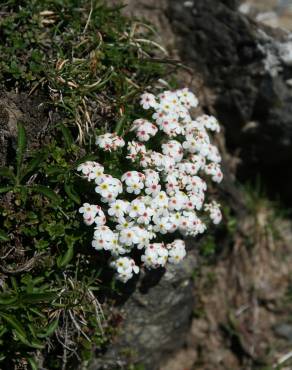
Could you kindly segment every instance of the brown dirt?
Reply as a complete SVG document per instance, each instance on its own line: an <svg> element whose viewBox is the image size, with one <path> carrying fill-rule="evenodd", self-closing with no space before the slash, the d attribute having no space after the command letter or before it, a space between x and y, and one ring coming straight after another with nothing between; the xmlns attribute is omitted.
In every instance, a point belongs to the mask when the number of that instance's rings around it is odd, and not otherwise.
<svg viewBox="0 0 292 370"><path fill-rule="evenodd" d="M6 165L8 157L12 158L15 154L17 137L17 123L20 122L24 125L26 131L28 144L28 149L37 149L47 140L46 136L52 128L53 124L57 120L58 116L49 110L49 106L46 102L47 100L45 96L30 96L25 93L17 93L0 91L0 98L1 101L0 106L0 166Z"/></svg>
<svg viewBox="0 0 292 370"><path fill-rule="evenodd" d="M259 209L255 215L246 220L244 227L245 235L236 235L231 253L221 257L215 265L203 267L197 280L194 293L197 298L197 302L194 308L194 319L184 348L160 370L235 370L272 369L291 349L291 335L285 333L291 329L291 320L292 300L291 296L292 276L292 222L273 218L268 208L264 207ZM292 369L291 358L285 362L283 369Z"/></svg>

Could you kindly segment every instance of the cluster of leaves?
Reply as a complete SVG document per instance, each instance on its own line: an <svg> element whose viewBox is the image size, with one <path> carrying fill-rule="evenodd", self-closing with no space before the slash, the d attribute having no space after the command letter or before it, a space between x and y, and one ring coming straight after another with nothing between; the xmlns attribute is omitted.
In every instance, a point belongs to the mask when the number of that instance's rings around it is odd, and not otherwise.
<svg viewBox="0 0 292 370"><path fill-rule="evenodd" d="M3 89L14 89L34 95L40 91L50 101L50 110L59 114L60 120L54 123L53 134L41 148L33 152L27 144L25 126L19 122L16 154L0 172L0 367L12 369L21 365L36 369L40 361L49 369L59 369L77 359L81 360L90 356L93 344L99 348L105 343L112 328L108 328L104 334L103 315L97 298L112 289L110 272L104 270L105 264L101 257L89 248L90 237L77 212L80 202L80 194L91 192L76 175L76 167L83 161L97 158L92 154L92 141L96 132L103 132L114 126L122 132L124 126L134 118L133 108L136 96L164 73L162 67L151 59L153 46L148 39L151 28L138 22L131 22L121 15L121 7L110 8L99 1L79 0L8 0L1 4L0 33L2 41L0 48L0 78Z"/></svg>
<svg viewBox="0 0 292 370"><path fill-rule="evenodd" d="M59 337L63 337L67 328L63 329L65 318L71 313L71 320L78 322L71 337L78 343L82 338L74 338L83 332L85 338L89 338L86 332L94 330L89 339L94 342L94 335L100 344L101 332L100 322L102 313L96 314L96 303L92 297L92 292L100 289L99 278L102 261L95 256L86 255L87 233L76 212L79 201L78 192L80 188L74 169L85 157L80 158L80 149L72 143L63 147L55 141L30 156L26 156L26 137L24 127L18 124L18 144L15 163L0 169L1 183L0 193L1 229L0 233L1 251L1 263L0 270L1 278L0 309L0 348L1 358L7 366L12 367L12 362L25 359L34 365L33 350L47 350L48 338L58 329ZM61 364L54 360L57 369ZM82 339L81 343L89 347ZM67 130L64 125L61 131Z"/></svg>

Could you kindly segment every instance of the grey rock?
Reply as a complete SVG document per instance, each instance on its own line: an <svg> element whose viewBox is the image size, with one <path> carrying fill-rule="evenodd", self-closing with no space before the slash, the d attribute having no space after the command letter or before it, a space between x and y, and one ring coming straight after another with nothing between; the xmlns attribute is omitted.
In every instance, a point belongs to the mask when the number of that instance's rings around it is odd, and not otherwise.
<svg viewBox="0 0 292 370"><path fill-rule="evenodd" d="M280 323L274 327L274 331L278 336L283 338L292 343L292 323Z"/></svg>
<svg viewBox="0 0 292 370"><path fill-rule="evenodd" d="M166 272L162 270L151 271L140 279L134 291L122 306L120 312L124 319L117 337L110 346L104 356L93 360L87 369L92 370L101 370L126 369L129 364L143 364L146 370L156 370L163 361L174 351L182 347L189 327L193 304L193 288L191 282L191 276L197 264L194 252L190 252L187 257L181 264L170 266Z"/></svg>

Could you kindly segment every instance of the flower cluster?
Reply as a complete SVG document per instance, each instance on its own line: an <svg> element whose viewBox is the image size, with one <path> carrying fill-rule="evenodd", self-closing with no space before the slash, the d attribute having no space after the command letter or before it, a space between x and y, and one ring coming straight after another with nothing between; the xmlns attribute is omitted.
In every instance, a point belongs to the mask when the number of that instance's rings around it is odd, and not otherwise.
<svg viewBox="0 0 292 370"><path fill-rule="evenodd" d="M106 151L116 150L116 149L124 146L125 145L125 141L115 133L107 133L103 135L99 135L96 140L96 145L100 148Z"/></svg>
<svg viewBox="0 0 292 370"><path fill-rule="evenodd" d="M79 211L83 214L84 222L95 227L92 245L95 249L108 251L112 256L110 265L116 270L116 277L124 283L140 271L131 255L134 249L140 250L142 265L147 268L165 267L167 263L177 264L186 256L185 242L177 236L195 236L205 231L209 220L217 225L221 220L220 205L214 201L206 203L206 195L208 178L219 184L223 177L220 166L221 158L217 148L210 140L209 131L219 132L220 128L216 118L204 114L193 120L189 109L197 107L198 101L194 94L186 88L178 91L166 91L157 96L145 92L141 98L141 106L148 111L148 119L141 118L134 121L130 128L126 142L115 133L97 136L96 143L101 150L114 151L126 145L121 156L121 161L128 160L128 170L117 178L106 172L104 166L96 162L85 162L76 169L88 180L95 183L95 191L98 195L98 205L84 204ZM166 234L173 234L172 243L163 243ZM160 139L153 140L158 134Z"/></svg>

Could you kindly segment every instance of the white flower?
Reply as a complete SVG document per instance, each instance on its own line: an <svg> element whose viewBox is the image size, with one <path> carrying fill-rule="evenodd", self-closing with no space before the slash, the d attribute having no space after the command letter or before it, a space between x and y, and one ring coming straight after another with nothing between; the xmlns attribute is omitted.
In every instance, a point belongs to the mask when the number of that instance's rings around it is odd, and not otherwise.
<svg viewBox="0 0 292 370"><path fill-rule="evenodd" d="M169 210L174 211L172 210L178 211L186 207L185 206L185 205L188 199L187 195L183 192L180 191L176 192L174 196L170 197L169 200L168 206Z"/></svg>
<svg viewBox="0 0 292 370"><path fill-rule="evenodd" d="M179 162L182 160L183 156L183 149L182 145L177 141L175 140L171 140L164 144L162 144L162 153L174 159L175 162Z"/></svg>
<svg viewBox="0 0 292 370"><path fill-rule="evenodd" d="M101 181L95 189L96 192L101 195L103 201L113 201L122 191L122 184L120 180L112 177L113 176L107 175L103 175L101 179Z"/></svg>
<svg viewBox="0 0 292 370"><path fill-rule="evenodd" d="M147 93L146 92L141 95L141 103L140 101L141 106L145 109L154 108L156 108L157 104L155 96L153 94Z"/></svg>
<svg viewBox="0 0 292 370"><path fill-rule="evenodd" d="M216 118L214 116L202 115L195 120L200 123L201 123L208 129L212 131L218 132L220 131L220 127L218 122Z"/></svg>
<svg viewBox="0 0 292 370"><path fill-rule="evenodd" d="M91 180L95 180L96 183L99 183L99 179L104 175L104 167L102 165L98 164L96 164L92 169L88 175L88 179Z"/></svg>
<svg viewBox="0 0 292 370"><path fill-rule="evenodd" d="M118 224L116 225L116 229L120 231L124 229L132 227L134 224L129 217L126 218L122 217L121 217L117 219Z"/></svg>
<svg viewBox="0 0 292 370"><path fill-rule="evenodd" d="M178 96L180 101L181 102L188 108L193 107L197 107L198 105L198 100L196 97L188 88L183 88L185 89L178 90L177 93Z"/></svg>
<svg viewBox="0 0 292 370"><path fill-rule="evenodd" d="M147 169L143 171L145 175L145 186L148 187L149 187L154 184L158 184L160 179L159 174L158 172L151 169Z"/></svg>
<svg viewBox="0 0 292 370"><path fill-rule="evenodd" d="M133 122L133 127L132 125L131 131L135 130L136 131L136 135L139 140L144 142L148 141L151 137L155 136L158 130L158 128L152 123L146 120L142 119L138 119Z"/></svg>
<svg viewBox="0 0 292 370"><path fill-rule="evenodd" d="M133 162L135 162L137 158L138 155L142 156L146 154L146 149L145 145L139 142L134 141L128 142L127 151L128 149L128 155L125 157Z"/></svg>
<svg viewBox="0 0 292 370"><path fill-rule="evenodd" d="M145 189L145 193L148 195L152 195L154 198L161 190L161 185L159 184L153 184L151 185Z"/></svg>
<svg viewBox="0 0 292 370"><path fill-rule="evenodd" d="M131 218L135 218L141 216L146 210L145 204L138 198L134 200L129 204L128 211L128 213Z"/></svg>
<svg viewBox="0 0 292 370"><path fill-rule="evenodd" d="M105 133L107 134L97 136L96 141L96 145L100 148L106 151L116 150L119 148L124 146L125 144L124 140L115 133Z"/></svg>
<svg viewBox="0 0 292 370"><path fill-rule="evenodd" d="M98 213L99 213L102 219L96 221L99 222L102 224L105 222L104 215L100 207L96 205L91 205L88 203L84 203L82 207L79 208L79 213L82 213L83 215L84 223L89 226L93 224L94 223ZM103 223L102 221L103 219Z"/></svg>
<svg viewBox="0 0 292 370"><path fill-rule="evenodd" d="M170 213L169 218L169 222L171 226L170 227L168 231L169 232L171 233L176 231L179 227L181 220L182 214L179 212L175 212L177 213Z"/></svg>
<svg viewBox="0 0 292 370"><path fill-rule="evenodd" d="M92 240L92 245L96 250L100 250L104 249L109 251L112 247L113 242L116 238L114 233L109 227L105 226L100 226L95 228L94 237L93 242Z"/></svg>
<svg viewBox="0 0 292 370"><path fill-rule="evenodd" d="M82 172L83 175L89 179L93 178L91 176L92 172L94 172L98 169L100 169L102 173L104 170L103 166L96 162L91 161L87 161L87 162L81 164L77 167L77 171Z"/></svg>
<svg viewBox="0 0 292 370"><path fill-rule="evenodd" d="M175 162L174 158L170 157L166 155L162 155L161 153L156 152L152 152L151 155L151 159L153 163L154 166L156 167L157 171L164 171L168 172L175 168Z"/></svg>
<svg viewBox="0 0 292 370"><path fill-rule="evenodd" d="M204 208L205 210L205 211L209 212L211 220L212 220L214 224L218 224L221 222L222 218L222 214L220 210L220 204L219 204L215 201L210 202L212 203L205 204Z"/></svg>
<svg viewBox="0 0 292 370"><path fill-rule="evenodd" d="M162 234L166 234L172 226L172 225L168 216L163 216L157 215L153 216L154 228L153 228L155 232L158 232Z"/></svg>
<svg viewBox="0 0 292 370"><path fill-rule="evenodd" d="M124 229L123 228L120 232L120 236L119 239L121 243L127 246L133 246L131 245L136 244L139 242L139 238L135 231L137 231L134 229L129 227Z"/></svg>
<svg viewBox="0 0 292 370"><path fill-rule="evenodd" d="M111 262L111 267L115 268L117 272L116 273L116 278L124 283L125 283L130 279L132 278L134 273L137 274L139 273L139 267L136 265L134 260L128 257L121 257Z"/></svg>
<svg viewBox="0 0 292 370"><path fill-rule="evenodd" d="M153 198L152 204L152 208L155 209L161 208L168 207L168 202L169 198L166 193L167 192L161 191Z"/></svg>
<svg viewBox="0 0 292 370"><path fill-rule="evenodd" d="M168 255L168 251L163 243L152 243L145 249L145 253L141 256L141 260L147 268L153 268L164 267L167 261Z"/></svg>
<svg viewBox="0 0 292 370"><path fill-rule="evenodd" d="M184 241L180 240L176 240L172 243L167 245L168 251L168 260L170 263L177 264L186 256L185 244Z"/></svg>
<svg viewBox="0 0 292 370"><path fill-rule="evenodd" d="M141 227L135 227L135 230L138 236L139 240L138 245L137 243L137 248L140 249L141 249L148 246L152 237L152 233L143 227L139 226Z"/></svg>
<svg viewBox="0 0 292 370"><path fill-rule="evenodd" d="M192 209L201 210L205 199L205 195L204 191L200 192L189 193L189 201L192 205L193 208L190 208L188 205L187 209Z"/></svg>
<svg viewBox="0 0 292 370"><path fill-rule="evenodd" d="M112 256L119 257L117 256L122 255L129 252L128 248L124 246L122 246L119 242L118 238L118 234L116 232L115 234L115 238L113 239L112 246L110 250Z"/></svg>
<svg viewBox="0 0 292 370"><path fill-rule="evenodd" d="M97 214L94 219L94 222L96 226L101 226L106 224L106 218L104 213L101 209L99 210L98 210Z"/></svg>
<svg viewBox="0 0 292 370"><path fill-rule="evenodd" d="M126 183L127 187L126 189L128 193L130 193L139 194L144 187L144 182L145 176L143 173L135 171L128 171L122 175L121 180Z"/></svg>
<svg viewBox="0 0 292 370"><path fill-rule="evenodd" d="M119 218L123 217L127 210L129 205L129 203L128 201L120 200L115 200L114 202L110 203L110 206L108 210L108 214L111 216L113 216Z"/></svg>
<svg viewBox="0 0 292 370"><path fill-rule="evenodd" d="M195 212L193 211L184 211L182 216L179 228L183 235L196 235L191 233L193 232L196 233L196 227L198 219L198 218Z"/></svg>
<svg viewBox="0 0 292 370"><path fill-rule="evenodd" d="M222 181L223 177L223 175L220 167L217 163L213 163L213 162L205 166L204 170L207 175L211 175L213 181L219 183Z"/></svg>
<svg viewBox="0 0 292 370"><path fill-rule="evenodd" d="M139 224L143 224L147 225L149 224L154 213L152 209L153 208L147 207L141 215L139 215L138 219L137 217L137 221Z"/></svg>
<svg viewBox="0 0 292 370"><path fill-rule="evenodd" d="M206 183L201 177L197 176L189 176L188 179L186 186L186 190L195 193L200 193L207 190L207 185Z"/></svg>
<svg viewBox="0 0 292 370"><path fill-rule="evenodd" d="M95 205L91 205L88 203L84 203L82 207L79 208L79 213L86 214L96 214L100 208L99 206Z"/></svg>

